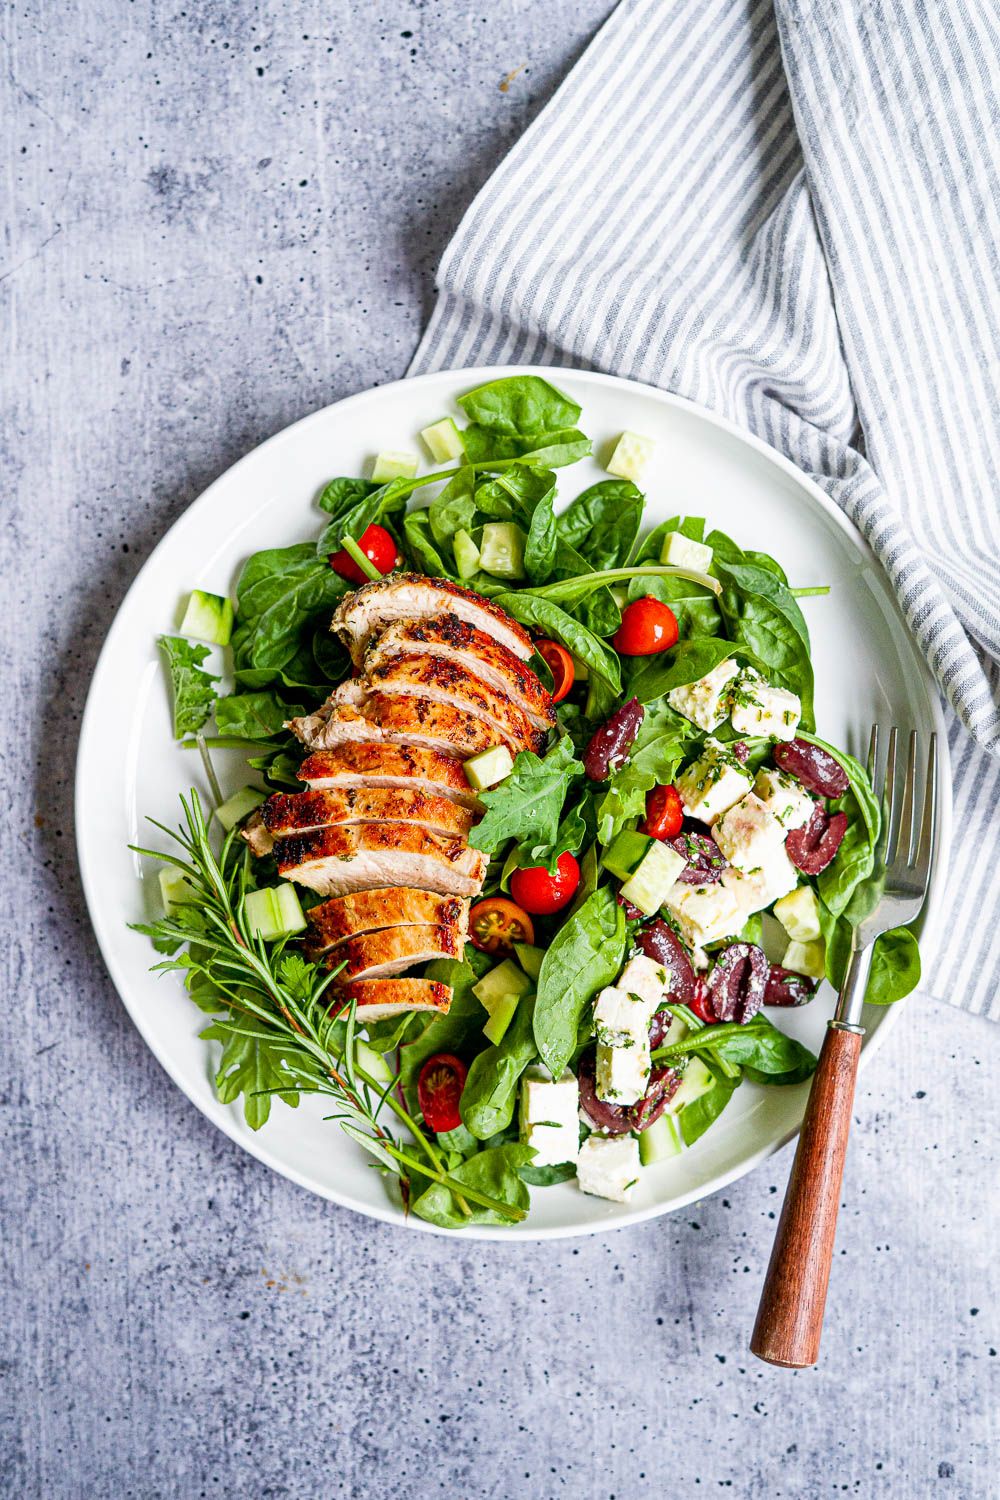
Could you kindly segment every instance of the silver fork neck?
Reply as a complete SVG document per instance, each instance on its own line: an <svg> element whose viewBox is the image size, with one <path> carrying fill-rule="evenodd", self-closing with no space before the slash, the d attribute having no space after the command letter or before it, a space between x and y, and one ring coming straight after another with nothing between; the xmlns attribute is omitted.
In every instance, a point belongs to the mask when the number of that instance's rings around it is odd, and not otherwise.
<svg viewBox="0 0 1000 1500"><path fill-rule="evenodd" d="M853 946L834 1017L829 1024L836 1029L849 1030L863 1035L865 1029L861 1024L864 1001L874 953L874 944L870 943L861 948Z"/></svg>

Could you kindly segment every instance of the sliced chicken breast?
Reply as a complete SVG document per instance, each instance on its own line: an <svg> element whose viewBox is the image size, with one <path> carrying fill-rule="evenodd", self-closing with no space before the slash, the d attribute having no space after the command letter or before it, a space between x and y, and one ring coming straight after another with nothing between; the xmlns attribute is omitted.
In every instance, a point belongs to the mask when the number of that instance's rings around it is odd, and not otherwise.
<svg viewBox="0 0 1000 1500"><path fill-rule="evenodd" d="M262 809L263 822L273 837L306 832L323 827L384 820L418 824L435 832L455 837L466 837L474 821L473 813L450 799L431 794L414 787L394 788L341 788L290 794L279 793L271 797Z"/></svg>
<svg viewBox="0 0 1000 1500"><path fill-rule="evenodd" d="M481 888L488 864L484 855L457 839L444 837L411 824L386 822L327 827L309 833L277 839L274 850L281 875L330 897L383 886L408 886L456 896L475 896Z"/></svg>
<svg viewBox="0 0 1000 1500"><path fill-rule="evenodd" d="M364 660L365 671L370 676L396 656L430 655L459 663L478 676L489 688L512 699L539 729L546 731L556 722L552 699L533 671L511 651L492 636L451 612L430 620L403 620L392 623L370 642Z"/></svg>
<svg viewBox="0 0 1000 1500"><path fill-rule="evenodd" d="M391 977L417 965L441 958L456 958L461 956L462 948L454 927L423 924L392 927L351 937L331 951L323 961L328 968L340 967L335 983L339 985L355 980Z"/></svg>
<svg viewBox="0 0 1000 1500"><path fill-rule="evenodd" d="M336 992L336 1004L345 1005L352 1000L356 1002L357 1022L362 1025L409 1011L446 1014L450 1007L453 992L450 986L434 981L416 978L384 978L351 982Z"/></svg>
<svg viewBox="0 0 1000 1500"><path fill-rule="evenodd" d="M515 754L522 746L515 741L505 740L483 720L461 711L448 704L427 699L374 693L365 699L363 711L339 700L338 690L311 716L289 721L288 727L311 750L326 750L362 741L381 741L432 750L464 760L504 741Z"/></svg>
<svg viewBox="0 0 1000 1500"><path fill-rule="evenodd" d="M460 761L437 750L373 741L344 745L310 755L299 768L298 776L314 790L328 790L345 787L415 787L436 796L446 796L463 806L475 810L481 804L470 786Z"/></svg>
<svg viewBox="0 0 1000 1500"><path fill-rule="evenodd" d="M333 898L314 907L308 913L309 930L305 939L306 952L314 959L352 937L368 932L391 927L429 924L450 928L455 932L460 948L464 946L468 925L468 901L454 896L406 887L381 887Z"/></svg>
<svg viewBox="0 0 1000 1500"><path fill-rule="evenodd" d="M367 584L345 597L333 616L333 628L344 640L356 666L361 666L369 640L394 620L435 620L448 611L493 637L522 660L527 661L533 649L528 633L504 611L490 601L447 580L414 574L394 573L387 578Z"/></svg>
<svg viewBox="0 0 1000 1500"><path fill-rule="evenodd" d="M428 654L392 657L368 673L372 693L392 697L399 696L449 705L464 715L473 715L487 725L497 739L520 749L538 751L544 746L547 732L534 725L525 713L509 695L493 689L465 666L454 660Z"/></svg>

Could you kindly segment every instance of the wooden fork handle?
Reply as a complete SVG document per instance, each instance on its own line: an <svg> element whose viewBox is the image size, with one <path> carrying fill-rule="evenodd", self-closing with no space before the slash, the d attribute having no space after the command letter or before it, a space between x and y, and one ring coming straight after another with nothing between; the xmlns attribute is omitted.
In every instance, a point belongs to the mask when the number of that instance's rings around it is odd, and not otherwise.
<svg viewBox="0 0 1000 1500"><path fill-rule="evenodd" d="M781 1366L799 1368L814 1365L818 1358L862 1035L861 1030L831 1024L825 1039L814 1078L749 1348L759 1359Z"/></svg>

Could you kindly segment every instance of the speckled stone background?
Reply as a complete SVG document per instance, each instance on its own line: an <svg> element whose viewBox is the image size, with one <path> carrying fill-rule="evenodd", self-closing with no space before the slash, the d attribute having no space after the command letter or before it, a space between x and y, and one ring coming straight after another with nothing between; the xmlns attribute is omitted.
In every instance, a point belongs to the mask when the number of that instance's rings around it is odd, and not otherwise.
<svg viewBox="0 0 1000 1500"><path fill-rule="evenodd" d="M4 4L0 42L3 594L3 962L0 1494L13 1497L489 1497L735 1495L742 1497L984 1497L997 1495L997 1029L953 1011L916 1002L861 1086L823 1362L816 1372L779 1373L745 1353L789 1154L682 1216L585 1242L519 1248L405 1235L327 1206L269 1172L213 1130L166 1078L134 1032L101 965L78 888L72 830L72 772L85 689L104 633L130 580L161 533L206 484L259 441L318 406L403 373L430 307L435 264L465 204L546 100L610 8L610 0L433 0L273 4L84 0L75 6Z"/></svg>

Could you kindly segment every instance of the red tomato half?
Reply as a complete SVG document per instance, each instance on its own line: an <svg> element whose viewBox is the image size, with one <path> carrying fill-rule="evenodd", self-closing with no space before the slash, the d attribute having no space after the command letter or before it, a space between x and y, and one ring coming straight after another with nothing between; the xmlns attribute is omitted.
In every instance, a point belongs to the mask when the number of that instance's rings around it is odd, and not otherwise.
<svg viewBox="0 0 1000 1500"><path fill-rule="evenodd" d="M681 832L683 821L683 810L679 793L672 784L655 786L646 796L645 819L641 829L649 836L661 840L667 840L675 837Z"/></svg>
<svg viewBox="0 0 1000 1500"><path fill-rule="evenodd" d="M491 954L510 954L516 942L531 945L534 941L534 928L528 913L512 901L502 897L490 897L473 905L469 914L469 937L473 945L481 951Z"/></svg>
<svg viewBox="0 0 1000 1500"><path fill-rule="evenodd" d="M550 640L537 641L535 648L549 667L553 676L552 702L557 703L565 699L573 685L575 674L575 669L571 655L562 645Z"/></svg>
<svg viewBox="0 0 1000 1500"><path fill-rule="evenodd" d="M641 656L654 654L670 649L676 644L679 632L676 617L667 605L651 596L645 596L628 605L623 612L621 625L613 638L613 644L620 654L630 656Z"/></svg>
<svg viewBox="0 0 1000 1500"><path fill-rule="evenodd" d="M384 575L392 571L398 561L396 544L392 536L384 527L374 523L367 527L358 542L359 548L379 572ZM343 548L330 556L330 564L334 571L351 581L361 584L371 581L352 557Z"/></svg>
<svg viewBox="0 0 1000 1500"><path fill-rule="evenodd" d="M419 1106L428 1127L437 1134L454 1129L461 1123L459 1105L468 1070L460 1059L451 1054L441 1053L430 1057L420 1070L417 1088Z"/></svg>
<svg viewBox="0 0 1000 1500"><path fill-rule="evenodd" d="M515 900L527 911L535 915L550 915L559 911L568 904L578 889L580 881L580 867L575 857L567 851L558 856L556 874L551 874L544 865L518 869L511 875L510 888Z"/></svg>

